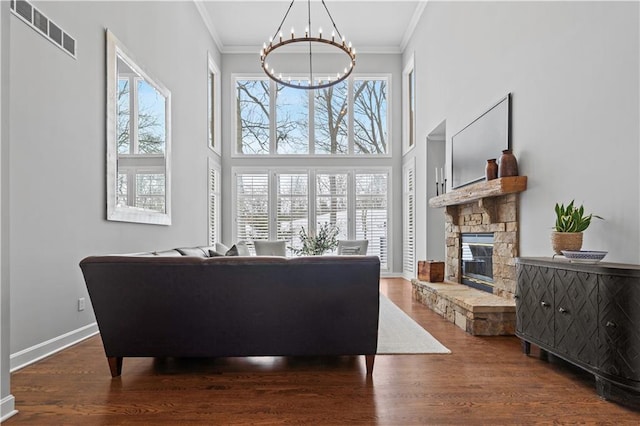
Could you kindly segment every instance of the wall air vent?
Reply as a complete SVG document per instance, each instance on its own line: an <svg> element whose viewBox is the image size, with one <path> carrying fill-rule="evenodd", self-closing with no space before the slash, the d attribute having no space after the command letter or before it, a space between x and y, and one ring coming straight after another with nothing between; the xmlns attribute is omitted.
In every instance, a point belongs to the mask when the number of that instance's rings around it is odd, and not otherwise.
<svg viewBox="0 0 640 426"><path fill-rule="evenodd" d="M32 28L62 50L74 58L76 58L76 40L54 23L45 15L25 0L11 0L10 8L14 15L26 23Z"/></svg>

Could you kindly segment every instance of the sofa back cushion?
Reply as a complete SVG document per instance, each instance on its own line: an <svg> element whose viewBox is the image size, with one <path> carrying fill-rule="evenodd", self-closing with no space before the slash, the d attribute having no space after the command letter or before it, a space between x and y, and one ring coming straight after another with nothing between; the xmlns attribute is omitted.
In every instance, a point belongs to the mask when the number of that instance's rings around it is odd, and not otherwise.
<svg viewBox="0 0 640 426"><path fill-rule="evenodd" d="M258 240L254 240L253 242L257 256L286 256L286 241L272 241Z"/></svg>

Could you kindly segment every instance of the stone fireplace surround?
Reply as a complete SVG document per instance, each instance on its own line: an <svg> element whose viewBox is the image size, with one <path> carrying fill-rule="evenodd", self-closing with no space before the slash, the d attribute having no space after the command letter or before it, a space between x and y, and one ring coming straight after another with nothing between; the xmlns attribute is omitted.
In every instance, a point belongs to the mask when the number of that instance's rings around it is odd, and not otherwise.
<svg viewBox="0 0 640 426"><path fill-rule="evenodd" d="M513 298L516 286L516 273L515 260L518 255L519 239L519 226L518 217L519 193L526 188L526 177L511 177L475 184L430 200L430 207L445 207L446 248L445 275L445 283L430 283L414 279L412 282L414 299L419 301L469 333L475 335L504 335L515 334L515 303ZM461 275L461 234L466 233L489 233L494 233L493 262L493 294L459 284Z"/></svg>

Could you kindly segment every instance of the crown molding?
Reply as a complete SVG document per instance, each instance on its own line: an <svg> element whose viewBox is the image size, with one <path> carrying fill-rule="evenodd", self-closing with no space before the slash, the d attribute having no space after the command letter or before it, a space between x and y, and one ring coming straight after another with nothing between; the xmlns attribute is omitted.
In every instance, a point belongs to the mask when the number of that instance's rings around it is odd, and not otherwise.
<svg viewBox="0 0 640 426"><path fill-rule="evenodd" d="M224 47L219 36L212 23L208 13L204 5L204 0L193 0L194 4L196 7L205 25L218 49L221 53L223 51Z"/></svg>
<svg viewBox="0 0 640 426"><path fill-rule="evenodd" d="M411 20L403 37L401 42L400 47L401 52L404 52L417 26L426 7L428 0L424 0L419 2L416 6Z"/></svg>

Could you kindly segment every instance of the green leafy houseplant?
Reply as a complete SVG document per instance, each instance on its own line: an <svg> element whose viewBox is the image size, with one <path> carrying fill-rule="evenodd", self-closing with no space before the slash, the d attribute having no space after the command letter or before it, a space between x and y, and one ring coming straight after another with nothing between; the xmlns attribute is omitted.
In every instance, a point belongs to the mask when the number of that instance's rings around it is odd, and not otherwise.
<svg viewBox="0 0 640 426"><path fill-rule="evenodd" d="M292 252L297 255L321 255L336 248L338 244L337 235L338 237L339 230L335 225L331 225L326 222L318 228L316 235L308 234L304 227L301 227L299 234L302 245L301 248L289 247Z"/></svg>
<svg viewBox="0 0 640 426"><path fill-rule="evenodd" d="M588 228L591 223L592 218L597 218L602 219L601 217L593 214L586 215L583 206L576 207L573 200L567 205L555 203L556 222L551 236L552 248L556 254L562 254L563 250L579 251L582 247L583 237L583 232Z"/></svg>
<svg viewBox="0 0 640 426"><path fill-rule="evenodd" d="M601 219L601 217L593 214L585 215L583 204L576 208L574 205L574 199L565 208L564 204L556 203L555 207L556 217L556 221L554 229L557 232L584 232L589 226L593 217Z"/></svg>

